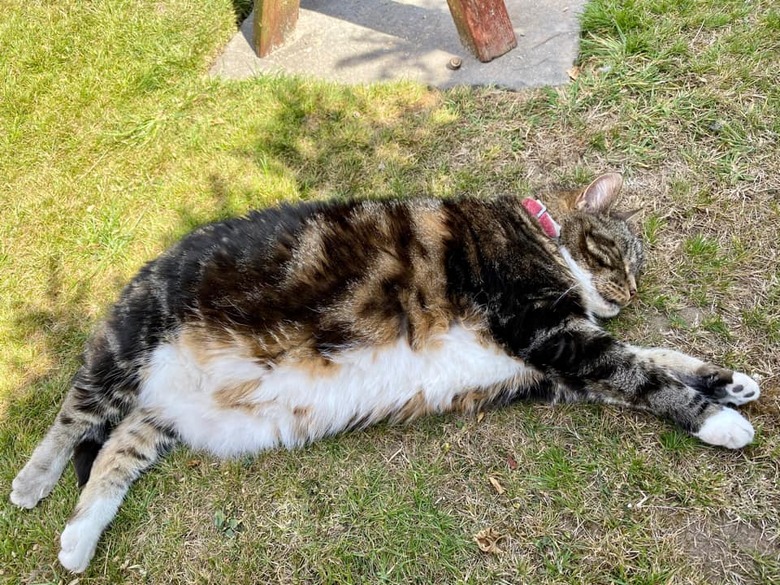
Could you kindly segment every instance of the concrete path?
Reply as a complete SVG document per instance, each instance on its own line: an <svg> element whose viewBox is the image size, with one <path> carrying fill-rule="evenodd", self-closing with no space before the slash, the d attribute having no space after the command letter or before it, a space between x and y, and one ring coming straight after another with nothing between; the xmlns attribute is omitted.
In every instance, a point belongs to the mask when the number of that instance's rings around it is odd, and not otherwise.
<svg viewBox="0 0 780 585"><path fill-rule="evenodd" d="M492 85L512 89L566 83L578 50L579 29L578 16L586 0L505 0L519 46L503 56L485 64L478 61L461 44L445 0L302 0L299 21L290 41L264 59L257 58L249 41L252 33L252 15L247 19L211 69L211 75L237 79L272 72L283 72L352 84L390 80L407 79L442 88L458 85ZM461 68L453 71L446 66L452 57L462 58Z"/></svg>

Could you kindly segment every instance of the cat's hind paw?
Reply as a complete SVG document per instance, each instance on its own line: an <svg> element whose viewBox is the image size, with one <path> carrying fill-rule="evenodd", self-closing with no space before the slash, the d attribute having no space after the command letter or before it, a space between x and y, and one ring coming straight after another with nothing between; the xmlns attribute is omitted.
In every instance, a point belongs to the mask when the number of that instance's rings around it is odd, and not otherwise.
<svg viewBox="0 0 780 585"><path fill-rule="evenodd" d="M59 474L40 470L33 465L28 464L21 470L12 483L12 490L10 495L10 499L13 504L21 508L31 509L37 505L39 501L48 495L52 490L59 478Z"/></svg>
<svg viewBox="0 0 780 585"><path fill-rule="evenodd" d="M100 531L95 538L95 529L91 526L88 518L73 520L67 524L60 538L61 549L58 556L61 565L66 569L74 573L81 573L87 568L95 552Z"/></svg>
<svg viewBox="0 0 780 585"><path fill-rule="evenodd" d="M700 429L692 434L706 443L733 449L739 449L751 443L754 437L754 430L750 422L738 412L731 408L725 407L705 420Z"/></svg>

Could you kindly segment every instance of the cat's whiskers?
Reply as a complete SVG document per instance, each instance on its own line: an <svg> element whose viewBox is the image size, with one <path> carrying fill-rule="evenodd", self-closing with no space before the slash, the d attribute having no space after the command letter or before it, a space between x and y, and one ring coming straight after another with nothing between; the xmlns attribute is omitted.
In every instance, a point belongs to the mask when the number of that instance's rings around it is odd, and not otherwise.
<svg viewBox="0 0 780 585"><path fill-rule="evenodd" d="M553 304L552 306L554 307L572 291L577 288L581 286L581 283L577 282L570 287L570 288L563 292Z"/></svg>

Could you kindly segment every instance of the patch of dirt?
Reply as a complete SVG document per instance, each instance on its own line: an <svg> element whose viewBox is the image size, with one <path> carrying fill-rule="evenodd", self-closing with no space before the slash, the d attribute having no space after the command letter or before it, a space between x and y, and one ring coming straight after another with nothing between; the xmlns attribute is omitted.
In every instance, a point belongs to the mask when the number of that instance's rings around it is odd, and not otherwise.
<svg viewBox="0 0 780 585"><path fill-rule="evenodd" d="M766 523L758 524L738 519L729 519L724 514L708 519L695 518L678 533L678 538L686 553L711 583L722 583L728 581L744 582L745 578L749 577L750 569L753 563L752 556L756 553L770 557L780 555L780 538L777 533L777 526L772 531Z"/></svg>
<svg viewBox="0 0 780 585"><path fill-rule="evenodd" d="M679 311L679 316L689 327L696 328L704 321L707 316L705 312L698 308L692 307L686 307Z"/></svg>

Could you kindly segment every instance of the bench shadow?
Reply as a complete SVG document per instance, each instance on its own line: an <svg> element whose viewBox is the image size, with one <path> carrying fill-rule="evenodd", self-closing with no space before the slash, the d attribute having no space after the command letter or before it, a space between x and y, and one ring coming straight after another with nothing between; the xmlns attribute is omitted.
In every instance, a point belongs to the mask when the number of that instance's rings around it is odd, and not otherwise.
<svg viewBox="0 0 780 585"><path fill-rule="evenodd" d="M363 0L359 1L327 0L301 0L301 7L366 29L395 37L426 48L446 50L459 49L455 24L445 2L426 2L427 6L421 6L387 0ZM452 37L455 43L430 43L428 38L419 34L427 30L433 37L433 31L452 29Z"/></svg>

